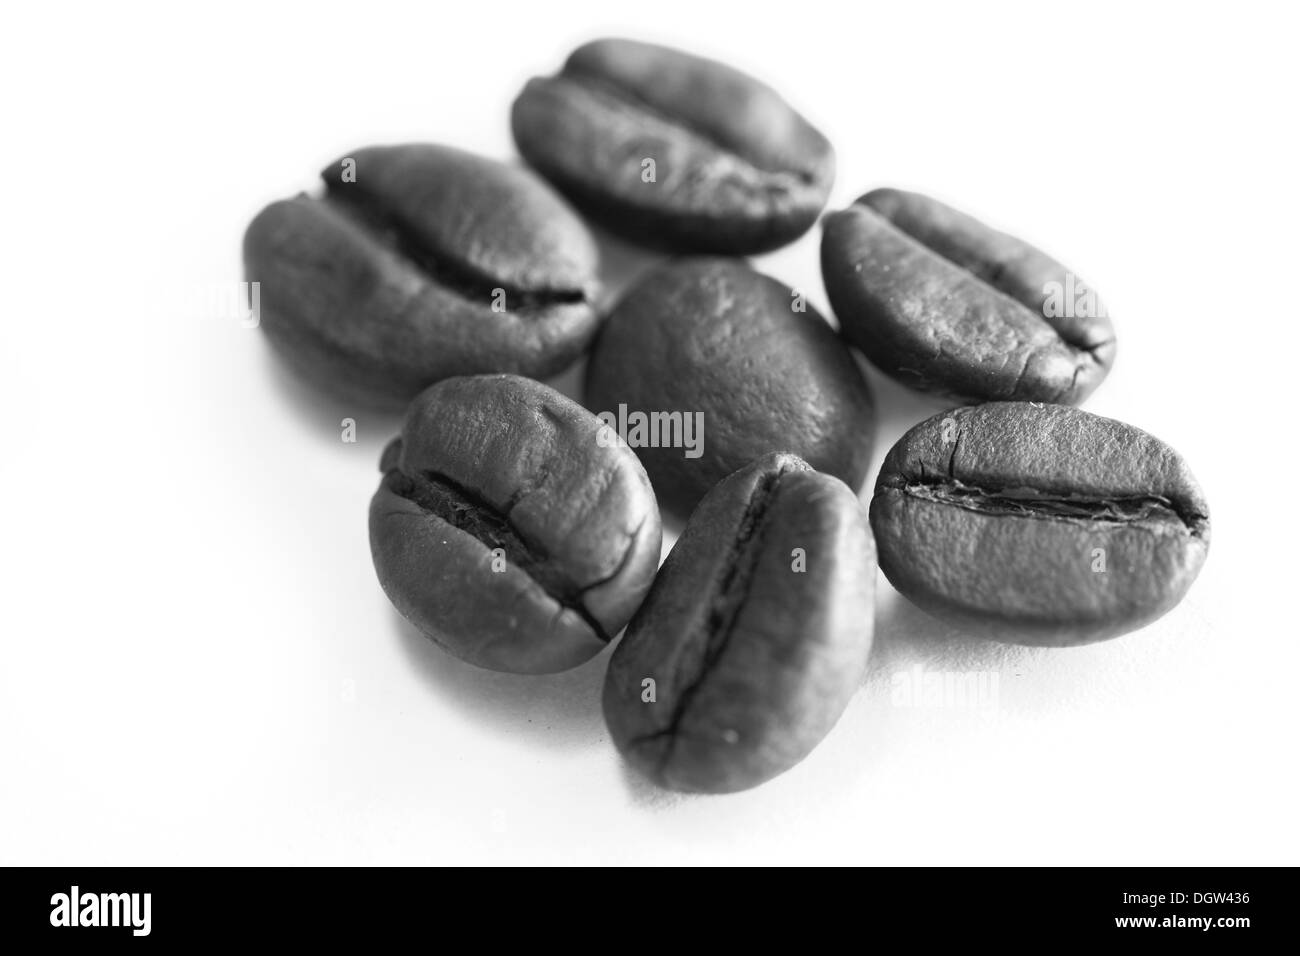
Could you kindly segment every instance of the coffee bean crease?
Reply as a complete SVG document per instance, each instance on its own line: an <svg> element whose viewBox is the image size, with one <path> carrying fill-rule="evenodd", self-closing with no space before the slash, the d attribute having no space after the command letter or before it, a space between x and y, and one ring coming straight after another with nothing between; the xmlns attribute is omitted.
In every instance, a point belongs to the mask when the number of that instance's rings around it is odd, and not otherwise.
<svg viewBox="0 0 1300 956"><path fill-rule="evenodd" d="M504 293L507 309L518 311L555 305L586 303L589 295L584 289L528 288L485 272L447 250L434 248L395 210L367 194L357 194L344 185L331 183L327 185L326 206L363 229L369 238L410 264L426 280L467 300L488 305L499 292Z"/></svg>
<svg viewBox="0 0 1300 956"><path fill-rule="evenodd" d="M601 639L608 641L610 636L582 602L583 594L615 577L626 565L631 553L630 547L615 571L604 580L578 586L551 563L549 555L539 546L524 539L508 521L509 505L503 513L468 489L446 476L430 470L412 476L395 468L385 472L384 484L393 493L415 504L424 512L479 540L488 551L502 550L507 562L524 572L561 605L582 617Z"/></svg>
<svg viewBox="0 0 1300 956"><path fill-rule="evenodd" d="M956 480L926 482L908 482L897 487L910 497L988 514L1118 523L1152 523L1174 520L1192 535L1202 535L1207 518L1186 510L1170 499L1159 495L1099 497L1054 494L1030 487L986 489Z"/></svg>
<svg viewBox="0 0 1300 956"><path fill-rule="evenodd" d="M703 645L704 649L701 655L684 655L672 685L680 688L675 709L664 727L633 742L637 745L663 737L669 738L659 763L661 772L671 765L674 750L694 697L726 652L740 612L745 605L760 554L766 515L782 476L799 468L792 463L786 463L761 478L754 489L724 563L725 571L704 617L702 640L689 641L687 647ZM689 676L684 673L688 668L695 672Z"/></svg>
<svg viewBox="0 0 1300 956"><path fill-rule="evenodd" d="M691 122L682 116L673 114L652 103L631 88L571 63L561 79L578 87L597 102L633 123L644 126L647 120L667 126L694 139L716 151L736 165L738 171L746 173L744 180L765 179L771 187L779 188L789 181L805 185L815 184L817 176L809 170L780 168L770 164L763 164L739 152L705 125Z"/></svg>

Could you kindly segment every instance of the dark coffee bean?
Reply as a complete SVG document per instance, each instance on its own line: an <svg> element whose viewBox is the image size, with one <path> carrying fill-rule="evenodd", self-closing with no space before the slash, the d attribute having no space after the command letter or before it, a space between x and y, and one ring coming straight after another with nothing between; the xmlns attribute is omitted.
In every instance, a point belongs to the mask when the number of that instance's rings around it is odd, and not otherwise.
<svg viewBox="0 0 1300 956"><path fill-rule="evenodd" d="M542 377L560 372L582 352L598 325L592 301L598 257L590 233L565 202L534 174L447 147L412 145L361 149L323 171L327 194L321 200L304 195L271 204L252 221L244 241L248 278L261 283L261 322L273 344L300 370L340 394L380 401L406 400L431 383L450 376L483 372L514 372Z"/></svg>
<svg viewBox="0 0 1300 956"><path fill-rule="evenodd" d="M722 64L663 47L618 38L590 42L572 53L557 76L532 79L515 102L512 114L513 137L525 158L604 226L636 242L687 252L749 254L770 250L791 242L810 227L825 204L834 178L834 153L827 140L775 92L756 80Z"/></svg>
<svg viewBox="0 0 1300 956"><path fill-rule="evenodd" d="M602 415L675 413L702 426L702 442L694 449L662 440L652 424L648 436L624 435L644 462L662 504L683 516L722 478L766 453L786 449L858 489L869 465L874 414L872 399L859 367L829 325L791 289L733 259L683 259L656 270L631 290L611 315L593 350L587 373L586 404Z"/></svg>
<svg viewBox="0 0 1300 956"><path fill-rule="evenodd" d="M627 621L651 585L660 554L661 524L653 493L641 465L626 448L598 444L599 421L575 403L545 385L512 375L450 378L426 390L410 406L401 436L386 449L381 465L384 476L370 506L370 543L378 578L397 609L430 638L456 656L485 668L520 673L549 673L576 666L600 651Z"/></svg>
<svg viewBox="0 0 1300 956"><path fill-rule="evenodd" d="M728 792L755 786L787 770L806 756L833 727L863 678L872 639L875 556L864 511L852 491L839 480L813 471L795 456L774 453L725 479L700 503L611 659L602 701L613 742L634 766L664 786L685 791Z"/></svg>
<svg viewBox="0 0 1300 956"><path fill-rule="evenodd" d="M1114 364L1115 342L1112 324L1095 293L1059 263L1028 244L993 229L926 196L882 188L862 196L852 207L827 217L821 250L823 277L834 310L845 336L882 370L906 385L960 400L979 401L1001 399L1078 403L1093 391Z"/></svg>
<svg viewBox="0 0 1300 956"><path fill-rule="evenodd" d="M1060 646L1094 642L1133 630L1161 616L1182 599L1205 561L1209 540L1208 507L1187 465L1172 448L1137 428L1069 407L1020 403L993 403L942 412L912 429L891 450L882 466L870 511L882 568L893 585L920 607L982 636L1013 643Z"/></svg>

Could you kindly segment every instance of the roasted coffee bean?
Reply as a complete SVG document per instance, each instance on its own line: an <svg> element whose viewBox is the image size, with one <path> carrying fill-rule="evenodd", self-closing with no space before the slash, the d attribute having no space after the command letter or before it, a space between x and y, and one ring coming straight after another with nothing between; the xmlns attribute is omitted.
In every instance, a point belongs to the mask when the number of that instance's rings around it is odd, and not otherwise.
<svg viewBox="0 0 1300 956"><path fill-rule="evenodd" d="M723 64L659 46L627 40L607 39L588 43L572 53L557 76L532 79L514 103L511 122L518 149L528 161L607 228L637 242L684 252L748 254L770 250L791 242L810 227L825 204L834 178L834 153L828 141L769 87Z"/></svg>
<svg viewBox="0 0 1300 956"><path fill-rule="evenodd" d="M1091 393L1106 375L1114 361L1115 341L1111 322L1095 293L1062 265L1035 248L923 195L882 188L862 196L852 207L827 217L821 250L823 278L844 335L880 369L908 386L964 401L1021 400L1075 404Z"/></svg>
<svg viewBox="0 0 1300 956"><path fill-rule="evenodd" d="M805 757L832 728L862 680L872 640L875 569L874 547L863 509L852 491L839 480L812 470L796 456L773 453L725 479L701 501L610 661L603 696L604 713L614 742L631 763L663 786L685 791L728 792L755 786L785 771Z"/></svg>
<svg viewBox="0 0 1300 956"><path fill-rule="evenodd" d="M520 673L549 673L576 666L600 651L628 620L652 583L660 552L661 524L652 490L640 463L626 448L598 444L599 422L577 404L545 385L513 375L449 378L424 391L409 408L402 433L383 453L383 479L370 507L371 551L380 583L400 613L451 654L485 668Z"/></svg>
<svg viewBox="0 0 1300 956"><path fill-rule="evenodd" d="M1131 631L1163 615L1183 598L1205 561L1210 534L1207 504L1186 463L1171 447L1135 427L1068 407L1022 403L992 403L942 412L912 429L894 446L883 463L870 510L882 568L894 586L921 608L977 634L1012 643L1061 646L1097 641Z"/></svg>
<svg viewBox="0 0 1300 956"><path fill-rule="evenodd" d="M590 233L566 203L535 174L443 146L409 145L360 149L324 170L325 198L299 197L271 204L249 225L244 248L248 278L260 283L261 323L271 341L298 370L344 396L384 403L408 399L433 382L450 376L488 372L513 372L542 377L560 372L582 352L598 326L593 300L598 256Z"/></svg>
<svg viewBox="0 0 1300 956"><path fill-rule="evenodd" d="M683 517L722 478L764 454L785 449L859 489L869 463L874 414L872 399L860 369L829 325L791 289L733 259L681 259L650 274L619 303L596 342L587 371L586 405L613 425L613 418L649 416L648 428L621 435L635 449L648 470L661 503ZM677 439L677 425L697 424L694 448Z"/></svg>

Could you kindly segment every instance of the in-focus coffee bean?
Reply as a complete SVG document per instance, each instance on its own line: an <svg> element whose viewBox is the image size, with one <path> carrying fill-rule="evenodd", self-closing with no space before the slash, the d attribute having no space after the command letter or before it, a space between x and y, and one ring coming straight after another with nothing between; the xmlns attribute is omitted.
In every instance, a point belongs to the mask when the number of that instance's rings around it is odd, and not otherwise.
<svg viewBox="0 0 1300 956"><path fill-rule="evenodd" d="M650 483L635 456L625 448L598 444L599 422L577 404L545 385L513 375L450 378L427 389L410 405L401 435L383 452L383 478L369 508L372 557L382 586L403 616L450 653L485 668L520 673L549 673L577 666L598 652L623 627L648 590L659 562L661 523Z"/></svg>
<svg viewBox="0 0 1300 956"><path fill-rule="evenodd" d="M319 199L303 195L267 206L249 227L243 244L248 278L260 282L261 322L273 344L295 367L339 394L385 403L407 400L431 383L453 375L508 371L542 378L559 372L583 352L598 324L594 304L598 256L590 232L563 199L534 173L438 145L408 145L359 149L324 170L326 194Z"/></svg>
<svg viewBox="0 0 1300 956"><path fill-rule="evenodd" d="M1210 534L1207 504L1186 463L1171 447L1135 427L1069 407L1026 403L992 403L942 412L912 429L891 449L882 466L869 512L884 573L897 589L923 609L982 636L1013 643L1061 646L1093 642L1128 632L1163 615L1183 598L1205 561Z"/></svg>
<svg viewBox="0 0 1300 956"><path fill-rule="evenodd" d="M755 786L792 767L809 753L833 727L863 678L872 639L875 568L874 549L863 508L851 490L839 480L814 471L795 456L774 453L725 479L699 504L610 660L603 696L604 714L615 744L632 764L663 786L685 791L728 792Z"/></svg>
<svg viewBox="0 0 1300 956"><path fill-rule="evenodd" d="M588 43L572 53L557 76L532 79L514 103L511 126L522 156L608 229L637 242L687 252L750 254L780 247L807 231L825 205L834 176L834 153L827 139L767 86L725 65L664 47L617 38Z"/></svg>
<svg viewBox="0 0 1300 956"><path fill-rule="evenodd" d="M1091 393L1106 375L1114 361L1115 339L1111 321L1095 292L1062 265L1025 242L995 230L927 196L879 188L826 219L821 251L824 282L844 335L880 369L908 386L965 401L1020 400L1075 404Z"/></svg>
<svg viewBox="0 0 1300 956"><path fill-rule="evenodd" d="M585 402L590 409L605 416L619 415L623 408L648 417L647 435L623 435L645 463L662 505L684 517L716 482L764 454L786 449L857 489L862 485L869 462L874 424L873 400L860 370L842 341L799 293L733 259L680 259L653 272L632 289L616 307L599 336L588 365ZM672 414L701 427L690 448L673 439Z"/></svg>

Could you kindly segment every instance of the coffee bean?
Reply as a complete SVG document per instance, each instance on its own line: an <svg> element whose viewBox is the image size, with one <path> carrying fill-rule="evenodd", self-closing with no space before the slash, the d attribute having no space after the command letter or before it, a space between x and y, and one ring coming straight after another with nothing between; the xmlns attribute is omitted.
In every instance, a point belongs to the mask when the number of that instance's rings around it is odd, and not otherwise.
<svg viewBox="0 0 1300 956"><path fill-rule="evenodd" d="M862 196L852 207L827 217L821 250L824 282L844 335L880 369L908 386L969 402L1002 399L1078 404L1097 387L1114 362L1115 340L1111 322L1095 293L1065 267L1035 248L923 195L881 188Z"/></svg>
<svg viewBox="0 0 1300 956"><path fill-rule="evenodd" d="M1208 507L1186 463L1171 447L1135 427L1068 407L1022 403L993 403L943 412L913 428L892 448L882 466L870 510L882 568L893 585L921 608L982 636L1013 643L1060 646L1087 643L1126 633L1163 615L1183 598L1205 561L1209 540Z"/></svg>
<svg viewBox="0 0 1300 956"><path fill-rule="evenodd" d="M251 224L244 240L248 278L261 283L261 323L272 342L295 367L340 394L380 402L405 401L436 380L456 375L485 372L514 372L542 377L560 372L582 352L598 325L593 302L597 256L591 234L564 201L534 174L440 145L411 145L360 149L324 170L326 193L321 200L304 195L271 204Z"/></svg>
<svg viewBox="0 0 1300 956"><path fill-rule="evenodd" d="M654 497L642 467L626 447L603 447L596 441L600 423L578 405L545 385L513 375L449 378L424 391L409 407L402 433L384 452L381 466L384 476L370 507L371 550L380 583L401 614L451 654L485 668L520 673L549 673L576 666L600 651L629 619L650 586L660 554L661 524Z"/></svg>
<svg viewBox="0 0 1300 956"><path fill-rule="evenodd" d="M693 450L661 439L655 447L626 435L647 468L661 503L683 517L722 478L766 453L786 449L858 489L869 463L874 411L868 387L851 355L827 323L791 289L734 259L682 259L652 272L618 304L597 341L588 366L586 403L594 412L617 416L622 405L631 413L695 416L702 425L702 446ZM649 439L661 438L652 426Z"/></svg>
<svg viewBox="0 0 1300 956"><path fill-rule="evenodd" d="M588 43L572 53L557 76L531 79L513 105L512 127L519 150L528 161L607 228L637 242L685 252L748 254L770 250L791 242L810 227L825 204L834 178L834 153L828 141L774 91L758 81L722 64L664 47L627 40L607 39Z"/></svg>
<svg viewBox="0 0 1300 956"><path fill-rule="evenodd" d="M725 479L702 500L611 658L603 695L604 714L615 744L631 763L663 786L685 791L728 792L755 786L785 771L803 759L832 728L863 678L872 639L875 551L862 507L851 490L839 480L812 470L795 456L773 453Z"/></svg>

